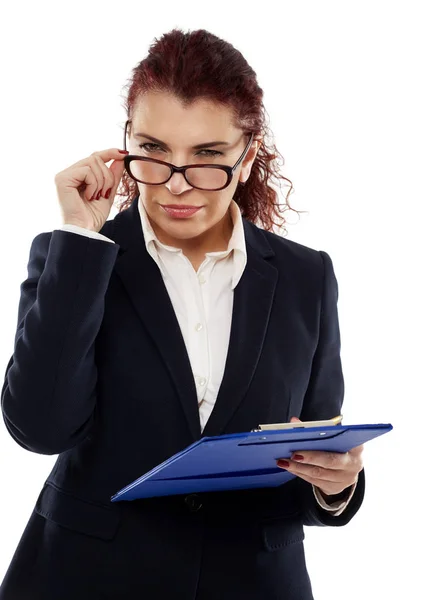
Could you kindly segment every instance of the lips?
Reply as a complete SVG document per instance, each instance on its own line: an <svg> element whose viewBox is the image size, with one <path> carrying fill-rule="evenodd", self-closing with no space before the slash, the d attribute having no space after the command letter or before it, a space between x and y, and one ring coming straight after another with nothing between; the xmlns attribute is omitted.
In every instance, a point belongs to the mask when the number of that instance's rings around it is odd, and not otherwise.
<svg viewBox="0 0 421 600"><path fill-rule="evenodd" d="M174 218L187 218L192 216L198 212L202 207L189 206L183 205L161 205L161 208L170 216Z"/></svg>
<svg viewBox="0 0 421 600"><path fill-rule="evenodd" d="M190 210L202 208L200 206L184 205L160 205L164 208L181 209L188 209Z"/></svg>

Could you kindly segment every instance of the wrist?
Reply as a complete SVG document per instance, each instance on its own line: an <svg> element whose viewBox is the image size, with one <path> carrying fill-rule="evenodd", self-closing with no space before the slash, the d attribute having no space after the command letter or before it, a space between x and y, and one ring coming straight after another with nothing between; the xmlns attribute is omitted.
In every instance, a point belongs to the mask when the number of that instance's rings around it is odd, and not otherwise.
<svg viewBox="0 0 421 600"><path fill-rule="evenodd" d="M346 500L348 498L350 490L350 486L346 488L341 492L340 493L331 495L327 494L318 488L321 496L328 504L332 504L338 501Z"/></svg>
<svg viewBox="0 0 421 600"><path fill-rule="evenodd" d="M66 220L63 224L64 225L69 225L78 227L91 231L95 231L96 233L96 229L93 227L91 227L79 222Z"/></svg>

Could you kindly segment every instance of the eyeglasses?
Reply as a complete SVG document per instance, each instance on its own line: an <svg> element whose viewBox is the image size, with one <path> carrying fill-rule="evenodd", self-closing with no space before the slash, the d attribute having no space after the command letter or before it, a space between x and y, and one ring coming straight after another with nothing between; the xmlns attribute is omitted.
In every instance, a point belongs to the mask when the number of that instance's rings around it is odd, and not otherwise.
<svg viewBox="0 0 421 600"><path fill-rule="evenodd" d="M125 168L132 179L148 185L161 185L169 181L175 171L177 173L182 173L189 185L195 188L207 191L217 191L226 188L231 182L235 171L244 158L252 143L254 134L252 133L248 143L242 154L233 167L225 165L205 164L195 164L178 167L170 163L149 157L142 157L135 155L128 155L124 157ZM132 121L128 120L125 125L124 140L124 149L126 150L127 125Z"/></svg>

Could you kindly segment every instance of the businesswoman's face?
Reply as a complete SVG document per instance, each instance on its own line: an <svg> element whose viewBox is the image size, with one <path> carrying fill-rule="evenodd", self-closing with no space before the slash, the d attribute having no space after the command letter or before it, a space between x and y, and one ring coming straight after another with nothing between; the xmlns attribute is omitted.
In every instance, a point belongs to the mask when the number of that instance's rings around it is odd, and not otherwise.
<svg viewBox="0 0 421 600"><path fill-rule="evenodd" d="M200 99L186 109L174 95L163 93L150 93L141 97L133 114L128 149L130 153L158 159L179 166L190 164L218 164L233 166L241 155L249 139L242 130L232 126L232 109ZM228 209L239 181L246 182L258 149L257 140L251 146L240 166L236 170L229 186L220 191L205 191L192 187L181 173L175 173L167 183L160 185L149 185L137 182L140 197L156 234L162 243L176 247L205 245L209 252L209 241L217 245L222 240L229 241L231 220ZM168 205L200 207L194 214L175 214L168 211ZM200 144L207 144L202 149L193 148ZM217 141L226 144L210 145Z"/></svg>

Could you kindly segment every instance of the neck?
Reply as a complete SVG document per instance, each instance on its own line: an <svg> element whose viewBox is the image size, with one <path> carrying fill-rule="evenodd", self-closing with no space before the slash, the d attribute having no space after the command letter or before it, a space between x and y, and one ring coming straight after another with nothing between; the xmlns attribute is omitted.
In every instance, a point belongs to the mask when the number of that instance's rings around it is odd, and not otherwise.
<svg viewBox="0 0 421 600"><path fill-rule="evenodd" d="M173 239L168 236L153 223L153 227L156 235L160 242L166 245L180 248L187 257L193 257L197 260L208 252L215 252L227 250L229 242L231 238L233 229L233 223L230 211L229 209L225 216L217 225L194 238L190 239Z"/></svg>

